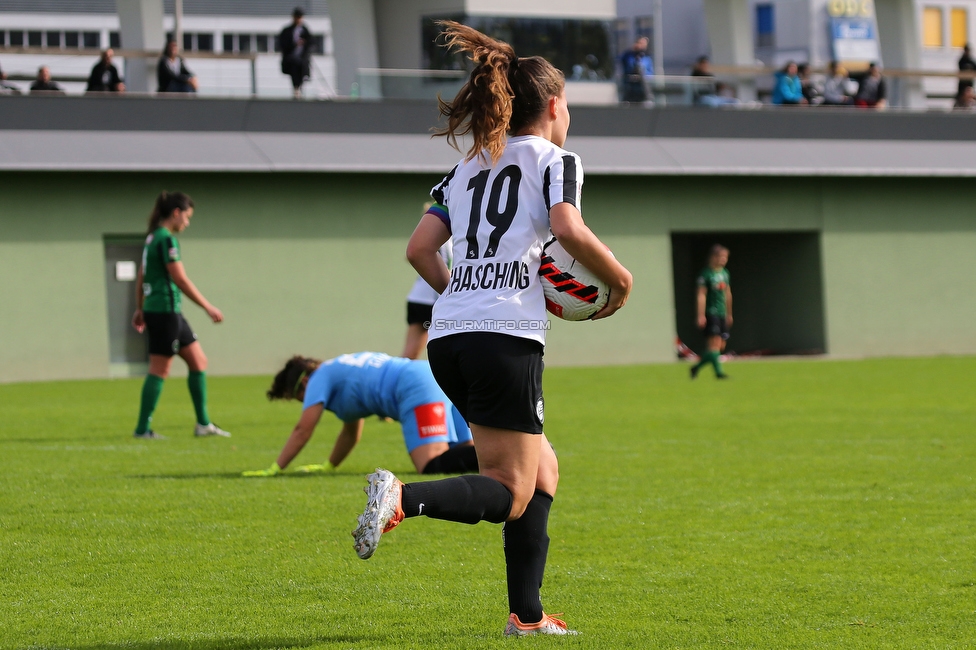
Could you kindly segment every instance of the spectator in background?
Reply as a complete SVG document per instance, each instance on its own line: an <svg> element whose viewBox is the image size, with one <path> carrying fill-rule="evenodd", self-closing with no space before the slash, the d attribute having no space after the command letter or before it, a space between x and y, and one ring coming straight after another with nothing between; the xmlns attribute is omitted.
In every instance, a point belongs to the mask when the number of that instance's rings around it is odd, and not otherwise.
<svg viewBox="0 0 976 650"><path fill-rule="evenodd" d="M12 85L5 83L6 78L7 80L7 75L0 70L0 94L13 94L17 95L21 94L20 90L16 87Z"/></svg>
<svg viewBox="0 0 976 650"><path fill-rule="evenodd" d="M960 72L972 72L976 71L976 60L972 59L970 43L964 46L962 54L958 62L958 68ZM964 93L964 89L967 87L973 88L974 84L974 79L959 79L958 86L957 97L961 97Z"/></svg>
<svg viewBox="0 0 976 650"><path fill-rule="evenodd" d="M803 95L802 84L798 74L798 67L795 62L789 61L782 71L776 72L772 97L772 103L775 105L807 105L808 101Z"/></svg>
<svg viewBox="0 0 976 650"><path fill-rule="evenodd" d="M976 90L972 84L964 87L956 99L953 108L956 110L972 110L976 109Z"/></svg>
<svg viewBox="0 0 976 650"><path fill-rule="evenodd" d="M113 50L110 48L103 51L99 61L93 68L90 74L87 84L86 92L125 92L125 86L119 74L117 69L112 62L112 58L114 54Z"/></svg>
<svg viewBox="0 0 976 650"><path fill-rule="evenodd" d="M853 98L847 93L847 87L849 80L847 70L835 61L831 61L829 65L829 70L827 78L825 82L823 95L824 105L840 106L853 104Z"/></svg>
<svg viewBox="0 0 976 650"><path fill-rule="evenodd" d="M823 96L821 90L810 76L810 69L808 63L798 64L798 74L801 84L802 93L808 104L812 105L816 105L823 102Z"/></svg>
<svg viewBox="0 0 976 650"><path fill-rule="evenodd" d="M639 37L631 48L620 57L623 79L622 84L623 88L622 101L630 103L643 103L649 99L647 83L654 74L653 62L647 51L649 40L645 37Z"/></svg>
<svg viewBox="0 0 976 650"><path fill-rule="evenodd" d="M41 66L38 71L36 80L32 84L30 88L32 94L65 94L62 88L56 82L52 81L50 70L47 66Z"/></svg>
<svg viewBox="0 0 976 650"><path fill-rule="evenodd" d="M301 8L295 8L292 14L293 22L285 27L279 35L279 44L282 55L281 72L291 77L295 99L301 97L301 89L305 79L310 76L310 67L312 35L303 20L304 13Z"/></svg>
<svg viewBox="0 0 976 650"><path fill-rule="evenodd" d="M710 59L706 56L700 56L692 67L690 74L691 77L701 78L700 80L696 80L693 87L693 102L696 104L708 104L703 99L715 95L715 90L714 75L710 66Z"/></svg>
<svg viewBox="0 0 976 650"><path fill-rule="evenodd" d="M854 102L856 106L881 110L885 109L887 105L886 96L886 84L881 74L880 68L874 63L871 63L865 76L860 80L858 90Z"/></svg>
<svg viewBox="0 0 976 650"><path fill-rule="evenodd" d="M158 93L195 93L199 87L196 76L188 70L183 59L179 54L178 44L172 39L167 41L157 66Z"/></svg>

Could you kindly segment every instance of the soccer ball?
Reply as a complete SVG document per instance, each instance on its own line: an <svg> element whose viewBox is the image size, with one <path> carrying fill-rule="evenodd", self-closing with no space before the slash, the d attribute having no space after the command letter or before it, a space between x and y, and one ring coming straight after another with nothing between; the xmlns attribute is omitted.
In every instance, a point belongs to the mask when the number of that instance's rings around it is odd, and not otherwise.
<svg viewBox="0 0 976 650"><path fill-rule="evenodd" d="M568 253L554 237L544 245L539 273L542 281L547 310L559 318L570 321L579 321L589 319L607 304L610 292L609 287Z"/></svg>

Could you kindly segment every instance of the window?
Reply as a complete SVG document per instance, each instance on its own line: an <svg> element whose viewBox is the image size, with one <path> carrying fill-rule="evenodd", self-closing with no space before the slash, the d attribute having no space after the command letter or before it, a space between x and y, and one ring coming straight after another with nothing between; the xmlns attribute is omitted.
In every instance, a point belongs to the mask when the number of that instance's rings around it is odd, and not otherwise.
<svg viewBox="0 0 976 650"><path fill-rule="evenodd" d="M64 35L65 47L72 48L78 48L80 40L79 38L80 36L79 32L73 31L67 31Z"/></svg>
<svg viewBox="0 0 976 650"><path fill-rule="evenodd" d="M563 72L567 78L598 79L612 79L614 66L612 47L614 34L612 22L595 20L545 19L478 16L460 16L452 15L424 17L422 24L422 67L434 70L464 70L466 65L463 57L447 52L441 45L443 41L435 21L444 18L455 19L490 36L510 43L521 56L542 56Z"/></svg>
<svg viewBox="0 0 976 650"><path fill-rule="evenodd" d="M42 32L38 31L27 31L27 41L29 47L42 47Z"/></svg>
<svg viewBox="0 0 976 650"><path fill-rule="evenodd" d="M256 36L256 50L259 52L268 52L268 35L264 34L260 34Z"/></svg>
<svg viewBox="0 0 976 650"><path fill-rule="evenodd" d="M61 45L61 33L57 31L48 31L46 34L46 46L49 48L55 48L60 49Z"/></svg>
<svg viewBox="0 0 976 650"><path fill-rule="evenodd" d="M953 8L950 12L950 45L954 48L961 48L967 44L968 40L968 10L964 8Z"/></svg>
<svg viewBox="0 0 976 650"><path fill-rule="evenodd" d="M194 51L193 34L184 32L182 36L183 40L182 49L185 51Z"/></svg>
<svg viewBox="0 0 976 650"><path fill-rule="evenodd" d="M9 35L8 45L15 47L22 47L24 44L24 33L21 31L11 31Z"/></svg>
<svg viewBox="0 0 976 650"><path fill-rule="evenodd" d="M635 25L635 39L642 37L648 38L649 41L653 40L653 16L639 16L634 19Z"/></svg>
<svg viewBox="0 0 976 650"><path fill-rule="evenodd" d="M775 47L775 25L774 6L771 4L757 4L755 8L756 10L756 47L770 48Z"/></svg>
<svg viewBox="0 0 976 650"><path fill-rule="evenodd" d="M83 42L83 47L87 49L96 49L100 47L100 36L99 32L93 32L87 31L82 34Z"/></svg>
<svg viewBox="0 0 976 650"><path fill-rule="evenodd" d="M924 7L922 17L923 39L923 47L940 48L944 46L943 19L943 12L942 8L936 7Z"/></svg>
<svg viewBox="0 0 976 650"><path fill-rule="evenodd" d="M223 36L223 52L228 53L232 53L234 50L234 34L225 33Z"/></svg>
<svg viewBox="0 0 976 650"><path fill-rule="evenodd" d="M197 47L198 51L212 52L214 48L214 36L210 33L201 33L197 35Z"/></svg>
<svg viewBox="0 0 976 650"><path fill-rule="evenodd" d="M614 24L614 28L616 43L616 53L621 54L631 47L630 36L630 22L624 18L618 18Z"/></svg>
<svg viewBox="0 0 976 650"><path fill-rule="evenodd" d="M238 50L243 53L250 52L251 46L251 34L238 34Z"/></svg>
<svg viewBox="0 0 976 650"><path fill-rule="evenodd" d="M120 33L114 31L109 33L109 47L114 48L120 48L121 44Z"/></svg>
<svg viewBox="0 0 976 650"><path fill-rule="evenodd" d="M321 55L325 53L325 36L321 34L315 35L313 33L312 38L311 50L313 54Z"/></svg>

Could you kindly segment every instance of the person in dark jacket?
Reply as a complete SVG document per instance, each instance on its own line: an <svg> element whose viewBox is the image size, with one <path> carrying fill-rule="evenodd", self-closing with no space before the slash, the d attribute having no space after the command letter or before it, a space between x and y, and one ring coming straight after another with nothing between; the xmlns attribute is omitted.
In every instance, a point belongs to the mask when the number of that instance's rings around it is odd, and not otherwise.
<svg viewBox="0 0 976 650"><path fill-rule="evenodd" d="M179 93L196 93L198 86L197 77L188 70L182 57L180 57L177 43L173 40L168 40L157 66L158 93L168 92Z"/></svg>
<svg viewBox="0 0 976 650"><path fill-rule="evenodd" d="M622 88L623 88L622 101L629 103L642 103L650 99L647 85L654 73L653 62L647 51L649 40L645 37L639 37L635 42L632 48L623 54L620 59L623 77Z"/></svg>
<svg viewBox="0 0 976 650"><path fill-rule="evenodd" d="M871 108L882 110L887 107L886 90L886 83L877 64L871 63L865 76L859 80L859 87L855 99L855 105L864 108Z"/></svg>
<svg viewBox="0 0 976 650"><path fill-rule="evenodd" d="M282 73L291 76L295 98L301 97L301 88L305 79L310 76L310 62L312 51L312 35L303 20L304 14L303 9L295 8L292 14L293 22L285 27L279 35L279 44L282 56L281 67Z"/></svg>
<svg viewBox="0 0 976 650"><path fill-rule="evenodd" d="M62 88L56 82L52 81L50 71L47 66L41 66L38 71L37 77L30 88L31 94L65 94Z"/></svg>
<svg viewBox="0 0 976 650"><path fill-rule="evenodd" d="M963 52L958 62L958 68L960 72L972 72L976 71L976 62L971 55L971 47L968 43L963 47ZM964 93L965 88L974 86L974 79L960 79L958 85L957 97L961 97Z"/></svg>
<svg viewBox="0 0 976 650"><path fill-rule="evenodd" d="M125 86L121 78L117 69L112 62L112 58L114 53L110 47L103 52L99 61L93 68L90 74L87 84L86 92L125 92Z"/></svg>

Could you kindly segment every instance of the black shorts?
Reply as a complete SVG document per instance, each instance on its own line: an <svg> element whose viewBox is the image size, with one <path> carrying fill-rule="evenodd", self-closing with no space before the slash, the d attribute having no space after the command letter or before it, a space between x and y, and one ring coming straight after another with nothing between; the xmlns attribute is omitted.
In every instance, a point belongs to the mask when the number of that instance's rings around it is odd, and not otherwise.
<svg viewBox="0 0 976 650"><path fill-rule="evenodd" d="M706 325L704 329L705 335L709 337L716 336L720 336L723 340L727 340L729 337L729 331L726 318L713 315L706 315Z"/></svg>
<svg viewBox="0 0 976 650"><path fill-rule="evenodd" d="M181 313L166 313L144 312L143 315L149 340L149 353L155 355L172 356L179 353L180 349L196 342L197 337Z"/></svg>
<svg viewBox="0 0 976 650"><path fill-rule="evenodd" d="M433 375L447 396L469 423L489 427L513 430L533 434L543 434L544 406L542 388L543 358L544 346L536 341L503 334L478 332L456 334L430 341L428 345L428 358Z"/></svg>
<svg viewBox="0 0 976 650"><path fill-rule="evenodd" d="M432 305L411 302L407 302L407 321L408 325L418 324L422 324L425 330L429 330L432 317Z"/></svg>

